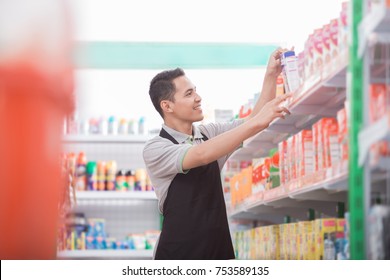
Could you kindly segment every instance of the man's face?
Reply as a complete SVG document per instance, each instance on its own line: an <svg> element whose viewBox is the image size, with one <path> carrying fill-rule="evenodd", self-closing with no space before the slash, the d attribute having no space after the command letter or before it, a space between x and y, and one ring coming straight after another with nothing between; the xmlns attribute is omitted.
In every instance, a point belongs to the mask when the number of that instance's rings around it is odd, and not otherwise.
<svg viewBox="0 0 390 280"><path fill-rule="evenodd" d="M174 111L175 116L181 120L195 122L200 121L204 118L201 106L201 97L197 94L195 85L193 85L191 81L185 76L181 76L173 80L176 88L176 92L175 92L173 105Z"/></svg>

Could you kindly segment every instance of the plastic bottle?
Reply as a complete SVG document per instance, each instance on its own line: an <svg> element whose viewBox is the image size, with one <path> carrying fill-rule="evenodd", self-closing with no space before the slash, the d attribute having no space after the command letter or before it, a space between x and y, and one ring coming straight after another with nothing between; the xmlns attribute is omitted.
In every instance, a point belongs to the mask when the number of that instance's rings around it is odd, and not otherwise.
<svg viewBox="0 0 390 280"><path fill-rule="evenodd" d="M125 118L121 118L119 124L118 130L118 134L121 134L122 135L127 133L127 122Z"/></svg>
<svg viewBox="0 0 390 280"><path fill-rule="evenodd" d="M97 190L102 191L104 191L106 188L106 163L103 161L98 161L97 166Z"/></svg>
<svg viewBox="0 0 390 280"><path fill-rule="evenodd" d="M114 191L116 187L116 180L117 166L116 161L108 161L106 167L106 189L109 191Z"/></svg>
<svg viewBox="0 0 390 280"><path fill-rule="evenodd" d="M128 187L126 179L126 170L121 169L121 170L118 171L116 177L116 190L119 191L127 191L128 189Z"/></svg>
<svg viewBox="0 0 390 280"><path fill-rule="evenodd" d="M86 167L87 161L86 156L84 152L80 152L78 155L76 163L76 167L75 186L77 191L85 191L86 189L87 184Z"/></svg>
<svg viewBox="0 0 390 280"><path fill-rule="evenodd" d="M126 173L126 179L128 187L129 192L130 191L134 191L135 189L135 178L134 171L132 170L128 170Z"/></svg>
<svg viewBox="0 0 390 280"><path fill-rule="evenodd" d="M116 118L114 116L110 116L110 117L108 121L108 134L115 135L118 133L118 124Z"/></svg>
<svg viewBox="0 0 390 280"><path fill-rule="evenodd" d="M145 125L145 121L144 117L142 117L139 119L138 126L138 134L140 135L144 135L146 132Z"/></svg>
<svg viewBox="0 0 390 280"><path fill-rule="evenodd" d="M88 162L86 166L87 178L87 190L88 190L92 191L97 190L97 166L96 162Z"/></svg>

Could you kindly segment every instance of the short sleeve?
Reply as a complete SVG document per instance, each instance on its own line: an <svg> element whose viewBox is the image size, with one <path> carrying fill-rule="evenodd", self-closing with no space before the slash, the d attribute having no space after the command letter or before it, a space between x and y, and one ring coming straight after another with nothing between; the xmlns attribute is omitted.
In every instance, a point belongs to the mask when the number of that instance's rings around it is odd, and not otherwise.
<svg viewBox="0 0 390 280"><path fill-rule="evenodd" d="M144 161L153 183L154 179L159 179L163 178L170 177L179 173L185 173L182 169L182 164L184 157L187 152L192 146L191 144L173 144L170 140L157 136L147 142L145 146L143 151L143 155Z"/></svg>

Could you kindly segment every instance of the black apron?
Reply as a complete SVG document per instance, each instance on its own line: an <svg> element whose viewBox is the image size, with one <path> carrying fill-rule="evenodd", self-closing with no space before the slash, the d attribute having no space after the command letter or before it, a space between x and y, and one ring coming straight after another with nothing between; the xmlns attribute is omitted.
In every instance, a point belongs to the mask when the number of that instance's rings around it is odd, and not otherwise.
<svg viewBox="0 0 390 280"><path fill-rule="evenodd" d="M187 174L177 174L171 183L169 187L166 199L163 206L163 212L164 218L161 233L157 247L155 259L167 260L172 259L176 260L187 259L199 260L216 259L214 260L234 259L235 257L229 230L225 204L218 162L215 161L207 165L191 169ZM160 136L169 140L176 144L180 144L163 129L160 132ZM208 141L207 137L202 134L205 141Z"/></svg>

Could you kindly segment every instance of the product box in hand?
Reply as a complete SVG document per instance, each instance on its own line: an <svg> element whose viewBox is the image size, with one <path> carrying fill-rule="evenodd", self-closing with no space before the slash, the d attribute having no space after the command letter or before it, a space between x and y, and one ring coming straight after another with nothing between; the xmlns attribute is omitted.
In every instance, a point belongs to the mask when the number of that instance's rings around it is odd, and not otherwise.
<svg viewBox="0 0 390 280"><path fill-rule="evenodd" d="M281 60L283 79L285 87L286 93L291 93L289 92L295 93L299 87L300 85L300 79L298 69L298 59L296 56L294 51L286 51L288 52L284 52L281 56Z"/></svg>

